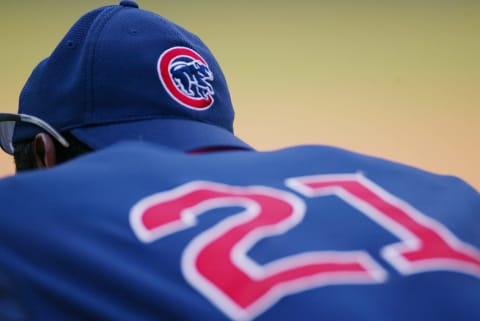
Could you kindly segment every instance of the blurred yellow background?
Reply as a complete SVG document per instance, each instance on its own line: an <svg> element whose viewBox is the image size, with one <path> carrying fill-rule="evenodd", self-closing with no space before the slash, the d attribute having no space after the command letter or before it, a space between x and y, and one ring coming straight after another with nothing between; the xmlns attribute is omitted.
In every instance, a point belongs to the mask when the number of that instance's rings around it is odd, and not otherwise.
<svg viewBox="0 0 480 321"><path fill-rule="evenodd" d="M438 173L459 176L480 190L480 0L363 1L345 0L250 1L190 0L185 1L145 0L139 2L141 7L158 13L184 26L200 36L216 55L226 75L237 112L236 133L259 150L269 150L296 144L322 144L333 145L405 163ZM0 84L0 112L16 112L19 92L34 66L50 52L80 15L91 9L115 2L87 0L77 1L1 1L2 7L0 14ZM13 174L12 160L2 154L0 158L0 176Z"/></svg>

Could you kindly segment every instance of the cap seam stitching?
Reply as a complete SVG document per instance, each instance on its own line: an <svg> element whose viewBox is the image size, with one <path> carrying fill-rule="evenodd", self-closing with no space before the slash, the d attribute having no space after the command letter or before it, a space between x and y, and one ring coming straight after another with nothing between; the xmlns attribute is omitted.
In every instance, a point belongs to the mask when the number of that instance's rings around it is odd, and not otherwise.
<svg viewBox="0 0 480 321"><path fill-rule="evenodd" d="M97 19L102 19L97 22L99 23L94 23L92 30L92 40L90 45L87 51L92 53L89 57L90 61L86 64L87 68L86 73L87 73L85 90L85 94L87 98L86 102L88 113L88 118L90 121L93 117L95 108L95 98L94 78L95 62L96 54L99 43L100 36L106 25L110 20L122 7L118 6L111 6L105 11L101 13ZM82 121L85 122L85 119Z"/></svg>
<svg viewBox="0 0 480 321"><path fill-rule="evenodd" d="M146 121L153 120L173 119L184 120L194 122L199 122L224 129L230 132L231 131L227 129L214 123L208 122L201 120L192 119L192 118L174 116L160 115L153 114L151 115L147 115L140 118L133 117L128 119L124 118L121 120L113 120L98 122L99 123L89 122L88 124L84 123L80 123L72 124L64 128L60 131L70 131L78 128L79 129L88 127L92 127L104 125L125 123Z"/></svg>

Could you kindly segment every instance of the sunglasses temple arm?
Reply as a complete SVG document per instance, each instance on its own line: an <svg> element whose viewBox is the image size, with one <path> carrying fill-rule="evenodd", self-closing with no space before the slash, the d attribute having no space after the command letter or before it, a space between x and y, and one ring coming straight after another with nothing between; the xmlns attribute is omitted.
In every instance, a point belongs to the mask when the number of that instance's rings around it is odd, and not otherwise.
<svg viewBox="0 0 480 321"><path fill-rule="evenodd" d="M21 120L39 126L51 135L62 145L67 148L69 147L69 144L65 138L60 134L51 126L47 123L36 117L30 116L32 115L18 114L21 118Z"/></svg>

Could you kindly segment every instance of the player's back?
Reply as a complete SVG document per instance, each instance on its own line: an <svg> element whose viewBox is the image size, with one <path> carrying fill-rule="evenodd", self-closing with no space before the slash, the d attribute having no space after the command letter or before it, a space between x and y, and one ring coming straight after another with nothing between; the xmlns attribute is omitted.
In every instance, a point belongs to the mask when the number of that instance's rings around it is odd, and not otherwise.
<svg viewBox="0 0 480 321"><path fill-rule="evenodd" d="M21 304L20 310L33 320L334 320L466 320L480 320L480 195L457 178L435 175L410 167L326 146L305 146L270 152L226 152L190 155L145 144L124 143L77 159L53 169L22 174L0 182L0 199L2 206L0 217L0 281L10 305Z"/></svg>

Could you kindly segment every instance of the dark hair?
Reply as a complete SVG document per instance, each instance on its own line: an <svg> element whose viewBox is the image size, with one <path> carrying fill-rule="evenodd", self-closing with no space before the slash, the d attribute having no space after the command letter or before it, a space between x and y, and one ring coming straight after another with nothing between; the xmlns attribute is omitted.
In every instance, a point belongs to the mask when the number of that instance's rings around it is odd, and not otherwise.
<svg viewBox="0 0 480 321"><path fill-rule="evenodd" d="M56 152L56 160L58 164L69 160L81 155L92 151L93 149L80 141L68 132L63 132L62 135L69 143L70 145L67 149L55 140L54 140ZM20 171L34 169L36 168L36 164L34 150L34 140L26 140L24 141L16 142L14 147L14 158L16 169L16 171Z"/></svg>

